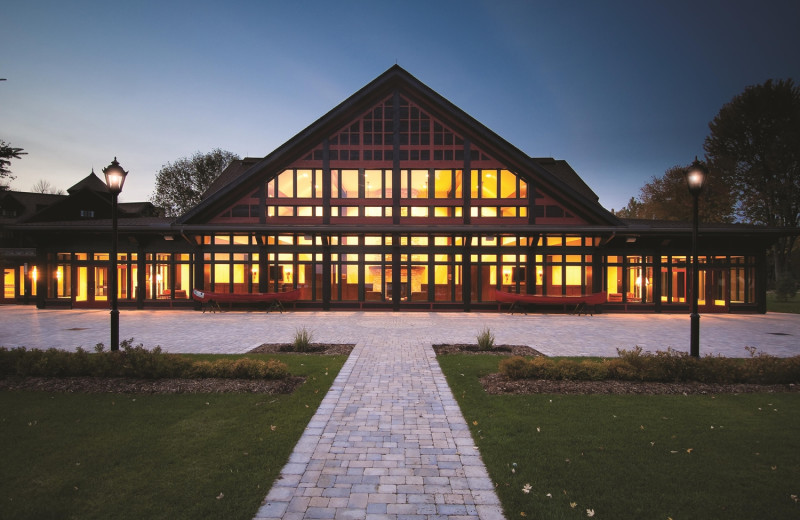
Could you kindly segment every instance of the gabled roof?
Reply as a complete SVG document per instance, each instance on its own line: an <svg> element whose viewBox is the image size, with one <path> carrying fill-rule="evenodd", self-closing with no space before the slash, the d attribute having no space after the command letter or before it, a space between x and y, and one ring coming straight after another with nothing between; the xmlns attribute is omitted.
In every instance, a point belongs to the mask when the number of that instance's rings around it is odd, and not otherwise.
<svg viewBox="0 0 800 520"><path fill-rule="evenodd" d="M394 92L398 92L450 126L456 132L470 139L475 145L512 170L529 178L533 184L569 207L571 211L588 221L603 225L621 226L622 222L600 205L596 196L582 181L576 182L577 174L557 161L544 165L522 152L400 67L395 65L268 155L251 165L244 163L207 191L205 200L176 220L177 224L194 224L206 222L237 200L256 189L267 178L278 173L306 155L320 143Z"/></svg>
<svg viewBox="0 0 800 520"><path fill-rule="evenodd" d="M13 221L17 222L60 222L64 221L111 218L111 196L105 183L92 171L89 175L68 189L68 195L54 195L18 192L6 192L26 205L26 212ZM157 217L162 215L163 211L149 202L126 202L118 204L119 218L140 217Z"/></svg>
<svg viewBox="0 0 800 520"><path fill-rule="evenodd" d="M97 192L108 193L108 189L105 183L95 174L93 169L90 174L86 177L71 187L67 189L67 193L71 195L81 190L86 189Z"/></svg>
<svg viewBox="0 0 800 520"><path fill-rule="evenodd" d="M0 191L0 206L3 210L14 209L14 216L4 214L0 216L0 222L20 222L26 220L39 211L66 197L65 195L12 191Z"/></svg>

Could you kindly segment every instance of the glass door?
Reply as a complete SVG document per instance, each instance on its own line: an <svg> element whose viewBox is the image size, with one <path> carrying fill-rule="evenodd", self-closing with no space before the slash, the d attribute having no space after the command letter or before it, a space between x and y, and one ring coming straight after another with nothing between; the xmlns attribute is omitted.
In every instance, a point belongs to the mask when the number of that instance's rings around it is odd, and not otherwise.
<svg viewBox="0 0 800 520"><path fill-rule="evenodd" d="M727 289L727 270L720 268L710 268L703 270L701 267L700 276L700 284L699 291L700 299L698 303L699 312L716 313L729 311L729 295Z"/></svg>
<svg viewBox="0 0 800 520"><path fill-rule="evenodd" d="M95 266L93 270L94 272L94 300L97 302L108 301L109 293L108 267L102 266Z"/></svg>

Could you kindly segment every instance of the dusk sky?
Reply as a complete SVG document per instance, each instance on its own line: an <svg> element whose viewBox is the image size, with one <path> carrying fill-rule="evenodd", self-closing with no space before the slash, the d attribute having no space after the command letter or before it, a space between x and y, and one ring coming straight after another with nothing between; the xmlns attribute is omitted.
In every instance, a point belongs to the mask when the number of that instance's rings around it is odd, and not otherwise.
<svg viewBox="0 0 800 520"><path fill-rule="evenodd" d="M745 88L771 78L800 80L800 1L650 1L380 1L144 1L118 2L5 0L0 21L0 89L0 138L29 154L11 162L13 190L28 191L41 178L64 190L94 170L99 175L115 156L129 173L121 201L149 200L162 164L218 147L243 156L265 156L396 63L528 155L566 159L596 193L605 208L620 209L646 182L673 166L701 157L709 123L722 107Z"/></svg>

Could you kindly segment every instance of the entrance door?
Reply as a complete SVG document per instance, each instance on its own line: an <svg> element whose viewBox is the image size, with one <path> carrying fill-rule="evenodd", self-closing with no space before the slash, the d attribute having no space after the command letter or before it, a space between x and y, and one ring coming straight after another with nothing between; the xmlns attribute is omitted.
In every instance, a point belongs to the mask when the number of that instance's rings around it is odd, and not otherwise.
<svg viewBox="0 0 800 520"><path fill-rule="evenodd" d="M700 274L699 293L700 297L698 304L699 312L704 313L713 313L728 312L729 308L729 295L727 289L727 269L715 268L702 269L701 267Z"/></svg>
<svg viewBox="0 0 800 520"><path fill-rule="evenodd" d="M75 294L74 306L77 308L104 308L108 306L109 294L108 267L104 265L90 265L86 266L77 266L76 271L74 294Z"/></svg>

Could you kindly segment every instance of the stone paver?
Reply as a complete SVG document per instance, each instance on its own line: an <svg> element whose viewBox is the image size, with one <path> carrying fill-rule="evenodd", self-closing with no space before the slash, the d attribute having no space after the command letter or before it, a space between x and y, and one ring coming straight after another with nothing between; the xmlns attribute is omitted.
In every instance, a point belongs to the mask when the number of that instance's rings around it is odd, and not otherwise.
<svg viewBox="0 0 800 520"><path fill-rule="evenodd" d="M469 517L488 519L503 519L499 501L461 413L444 379L431 346L413 338L395 339L372 334L360 340L303 435L257 514L255 519L300 518L370 519L385 518L446 518Z"/></svg>

